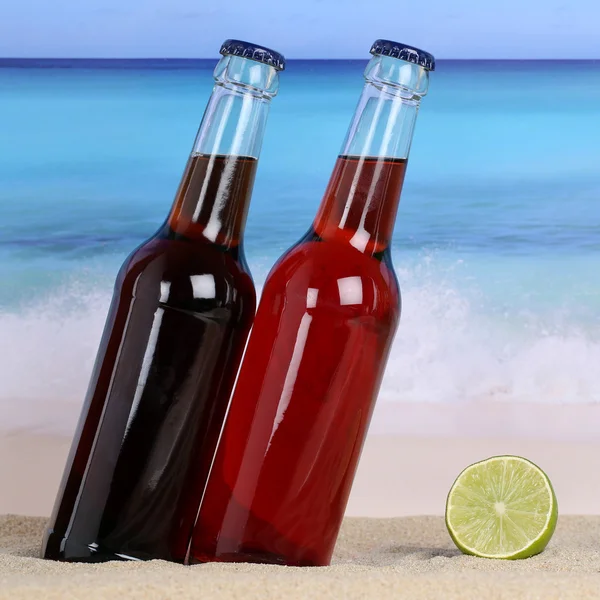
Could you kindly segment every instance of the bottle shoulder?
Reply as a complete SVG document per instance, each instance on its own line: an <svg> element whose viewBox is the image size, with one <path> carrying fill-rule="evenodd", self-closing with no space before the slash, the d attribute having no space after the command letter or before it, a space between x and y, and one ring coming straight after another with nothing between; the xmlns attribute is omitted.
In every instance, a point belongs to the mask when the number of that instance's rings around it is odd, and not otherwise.
<svg viewBox="0 0 600 600"><path fill-rule="evenodd" d="M129 291L133 297L158 297L161 304L176 306L192 310L197 310L206 305L216 305L225 306L245 301L255 304L255 291L253 281L244 261L217 247L207 244L199 244L183 240L176 240L154 237L141 245L128 256L120 269L116 285L123 291Z"/></svg>
<svg viewBox="0 0 600 600"><path fill-rule="evenodd" d="M370 316L381 318L393 318L400 313L400 292L396 276L389 260L380 260L360 252L346 244L310 240L301 242L285 253L270 272L262 295L272 294L275 302L285 302L285 296L306 297L306 307L310 309L345 311L350 316Z"/></svg>

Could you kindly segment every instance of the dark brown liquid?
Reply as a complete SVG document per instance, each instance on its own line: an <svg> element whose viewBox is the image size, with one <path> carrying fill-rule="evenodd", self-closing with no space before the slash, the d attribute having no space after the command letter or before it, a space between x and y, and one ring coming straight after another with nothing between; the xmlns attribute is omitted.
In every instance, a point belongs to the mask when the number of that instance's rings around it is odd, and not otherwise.
<svg viewBox="0 0 600 600"><path fill-rule="evenodd" d="M254 287L244 259L240 241L257 162L245 157L195 156L190 159L172 211L163 229L129 256L120 271L83 412L42 552L46 558L95 561L119 558L158 558L183 560L241 356L254 315L256 301Z"/></svg>
<svg viewBox="0 0 600 600"><path fill-rule="evenodd" d="M250 196L256 171L257 159L246 157L214 155L193 155L190 159L168 221L169 225L174 232L192 239L204 239L220 246L233 247L238 244L245 225Z"/></svg>

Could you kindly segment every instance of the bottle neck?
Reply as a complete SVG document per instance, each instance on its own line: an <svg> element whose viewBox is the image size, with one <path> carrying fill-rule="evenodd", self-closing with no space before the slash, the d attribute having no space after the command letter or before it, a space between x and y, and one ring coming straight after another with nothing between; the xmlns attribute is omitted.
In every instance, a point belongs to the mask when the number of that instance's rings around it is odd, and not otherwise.
<svg viewBox="0 0 600 600"><path fill-rule="evenodd" d="M244 58L228 56L221 59L215 70L216 84L206 109L167 223L173 232L190 239L210 242L226 248L238 246L242 239L271 99L277 92L277 72L273 67Z"/></svg>
<svg viewBox="0 0 600 600"><path fill-rule="evenodd" d="M382 252L390 245L421 96L426 93L427 71L417 65L389 57L378 56L370 61L365 73L366 83L313 226L318 236L325 240L347 242L362 252L373 254Z"/></svg>

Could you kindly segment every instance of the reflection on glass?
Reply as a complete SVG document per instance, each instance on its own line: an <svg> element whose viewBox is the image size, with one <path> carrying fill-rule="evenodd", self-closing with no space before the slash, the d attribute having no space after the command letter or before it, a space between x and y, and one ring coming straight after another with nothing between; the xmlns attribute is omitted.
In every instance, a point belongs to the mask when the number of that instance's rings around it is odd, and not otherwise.
<svg viewBox="0 0 600 600"><path fill-rule="evenodd" d="M193 291L193 295L195 299L212 299L216 297L216 286L214 276L211 274L205 274L201 275L194 275L190 276L190 279Z"/></svg>
<svg viewBox="0 0 600 600"><path fill-rule="evenodd" d="M340 305L358 305L362 303L363 299L362 279L358 276L339 278L337 281L340 298Z"/></svg>

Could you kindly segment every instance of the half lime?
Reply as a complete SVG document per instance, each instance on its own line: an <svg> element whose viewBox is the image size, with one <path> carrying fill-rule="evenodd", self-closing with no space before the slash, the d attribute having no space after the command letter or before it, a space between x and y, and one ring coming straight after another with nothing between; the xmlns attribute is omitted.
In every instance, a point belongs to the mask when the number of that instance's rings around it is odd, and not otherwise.
<svg viewBox="0 0 600 600"><path fill-rule="evenodd" d="M511 559L528 558L543 551L553 535L558 520L558 510L556 498L550 480L544 472L529 460L515 456L497 456L471 465L461 472L449 492L446 507L446 524L451 537L459 549L465 553L486 558Z"/></svg>

